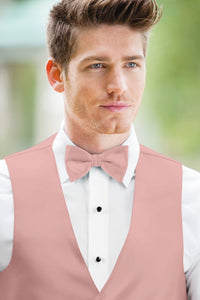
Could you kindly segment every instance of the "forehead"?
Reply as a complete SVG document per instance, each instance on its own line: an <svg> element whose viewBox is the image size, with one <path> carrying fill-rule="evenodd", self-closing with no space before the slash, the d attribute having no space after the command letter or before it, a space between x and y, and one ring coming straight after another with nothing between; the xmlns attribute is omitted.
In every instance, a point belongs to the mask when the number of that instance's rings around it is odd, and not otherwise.
<svg viewBox="0 0 200 300"><path fill-rule="evenodd" d="M143 55L143 36L141 32L131 29L125 25L100 25L95 27L80 29L76 41L76 50L72 58L76 58L77 60L81 60L86 56L99 55L119 57L125 56L136 55Z"/></svg>

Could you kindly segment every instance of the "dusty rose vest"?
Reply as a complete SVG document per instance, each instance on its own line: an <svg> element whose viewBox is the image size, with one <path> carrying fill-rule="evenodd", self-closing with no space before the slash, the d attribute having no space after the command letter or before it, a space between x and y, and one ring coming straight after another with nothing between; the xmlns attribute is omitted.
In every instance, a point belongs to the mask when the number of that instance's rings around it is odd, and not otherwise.
<svg viewBox="0 0 200 300"><path fill-rule="evenodd" d="M0 299L5 300L138 300L187 300L185 278L183 267L183 243L181 201L182 179L182 167L180 163L157 153L140 144L141 152L136 170L136 176L134 202L131 222L128 235L112 272L103 289L99 292L92 279L78 246L74 233L60 184L53 152L52 151L52 144L55 134L48 139L32 148L6 157L11 179L14 198L14 242L12 259L9 265L0 275Z"/></svg>

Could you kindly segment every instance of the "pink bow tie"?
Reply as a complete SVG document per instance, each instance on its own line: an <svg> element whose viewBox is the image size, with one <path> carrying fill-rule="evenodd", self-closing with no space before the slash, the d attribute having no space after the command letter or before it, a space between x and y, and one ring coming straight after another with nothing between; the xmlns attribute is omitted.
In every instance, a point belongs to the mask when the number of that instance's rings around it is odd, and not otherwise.
<svg viewBox="0 0 200 300"><path fill-rule="evenodd" d="M69 145L71 146L66 146L65 162L68 175L71 182L76 180L87 174L91 167L96 167L100 166L107 173L112 177L118 181L122 183L127 168L128 162L128 146L117 146L98 154L91 154L79 147Z"/></svg>

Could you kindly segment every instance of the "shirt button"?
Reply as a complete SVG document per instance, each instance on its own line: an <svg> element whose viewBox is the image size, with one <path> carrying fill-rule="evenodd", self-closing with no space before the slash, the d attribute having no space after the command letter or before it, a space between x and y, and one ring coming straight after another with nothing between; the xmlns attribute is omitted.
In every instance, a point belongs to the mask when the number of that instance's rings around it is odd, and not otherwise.
<svg viewBox="0 0 200 300"><path fill-rule="evenodd" d="M99 262L101 261L101 258L100 257L96 257L96 261Z"/></svg>
<svg viewBox="0 0 200 300"><path fill-rule="evenodd" d="M99 213L102 209L102 207L98 206L97 209L97 210Z"/></svg>

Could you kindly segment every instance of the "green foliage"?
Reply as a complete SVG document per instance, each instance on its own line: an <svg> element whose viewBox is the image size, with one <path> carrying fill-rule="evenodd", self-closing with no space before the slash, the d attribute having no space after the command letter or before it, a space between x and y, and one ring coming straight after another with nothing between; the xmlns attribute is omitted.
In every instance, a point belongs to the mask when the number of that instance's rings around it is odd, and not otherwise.
<svg viewBox="0 0 200 300"><path fill-rule="evenodd" d="M186 155L192 155L198 157L200 153L200 62L199 58L200 46L200 37L199 33L200 27L200 0L189 1L185 0L174 1L170 0L159 1L163 6L163 17L153 30L150 40L149 49L147 60L147 92L149 92L152 111L155 117L159 119L164 135L169 142L168 152L173 153L173 145L177 150Z"/></svg>
<svg viewBox="0 0 200 300"><path fill-rule="evenodd" d="M12 141L16 148L24 149L29 146L33 143L34 132L34 117L35 99L36 77L36 70L34 65L26 64L19 64L10 66L11 70L12 70L10 80L11 90L12 110L13 120L15 120L15 125L12 132L13 136Z"/></svg>

